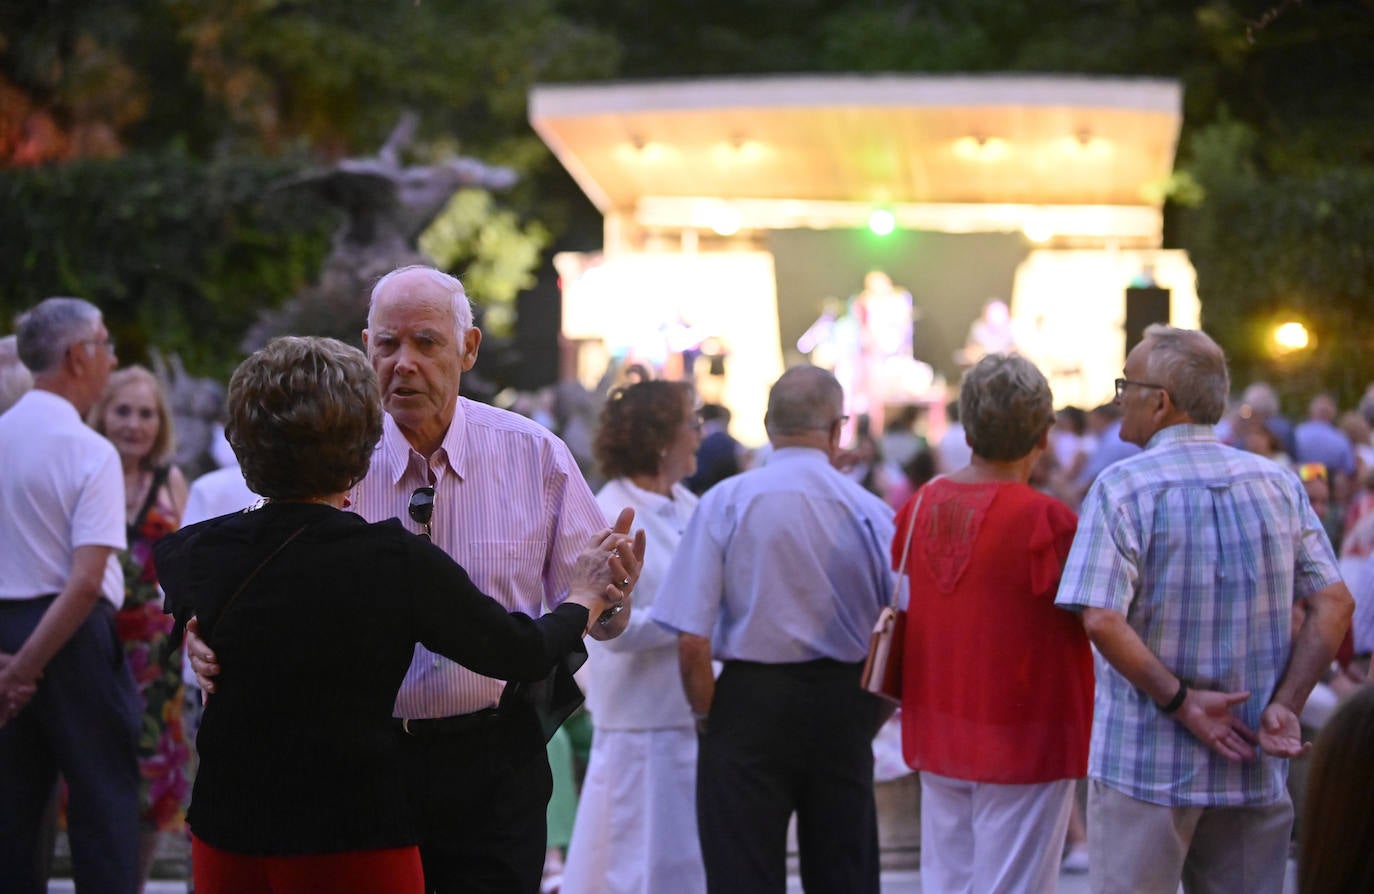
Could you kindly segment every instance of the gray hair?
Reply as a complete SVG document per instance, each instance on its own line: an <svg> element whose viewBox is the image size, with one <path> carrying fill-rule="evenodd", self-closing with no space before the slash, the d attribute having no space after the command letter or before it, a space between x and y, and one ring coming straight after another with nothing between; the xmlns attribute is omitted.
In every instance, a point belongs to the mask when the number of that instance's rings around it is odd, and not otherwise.
<svg viewBox="0 0 1374 894"><path fill-rule="evenodd" d="M17 352L17 338L14 334L0 338L0 414L15 403L24 393L31 389L33 382L32 375L19 359Z"/></svg>
<svg viewBox="0 0 1374 894"><path fill-rule="evenodd" d="M1280 410L1279 399L1273 388L1264 382L1255 382L1248 386L1243 393L1241 399L1242 404L1248 405L1255 413L1264 416L1273 416L1278 415Z"/></svg>
<svg viewBox="0 0 1374 894"><path fill-rule="evenodd" d="M1174 405L1195 424L1215 425L1223 416L1229 391L1229 376L1224 352L1210 336L1199 330L1187 330L1154 324L1145 329L1142 340L1149 343L1147 373L1151 381L1164 387Z"/></svg>
<svg viewBox="0 0 1374 894"><path fill-rule="evenodd" d="M450 297L456 328L455 336L458 343L462 343L465 333L473 326L473 317L471 303L460 280L453 276L430 266L417 264L400 267L382 276L373 287L370 297L367 324L369 331L373 325L373 315L376 304L385 287L395 278L403 274L418 271L433 284L444 290Z"/></svg>
<svg viewBox="0 0 1374 894"><path fill-rule="evenodd" d="M838 419L843 407L843 390L833 374L821 368L807 365L800 365L787 370L770 389L765 427L770 438L796 435L818 430L828 430Z"/></svg>
<svg viewBox="0 0 1374 894"><path fill-rule="evenodd" d="M52 297L41 302L18 319L16 330L18 358L35 376L54 370L71 344L93 337L102 319L100 310L83 299L67 297Z"/></svg>
<svg viewBox="0 0 1374 894"><path fill-rule="evenodd" d="M1019 355L994 353L985 356L965 374L960 390L959 417L964 427L967 440L974 454L985 459L1002 462L1018 460L1029 454L1054 421L1053 397L1047 380L1034 364Z"/></svg>

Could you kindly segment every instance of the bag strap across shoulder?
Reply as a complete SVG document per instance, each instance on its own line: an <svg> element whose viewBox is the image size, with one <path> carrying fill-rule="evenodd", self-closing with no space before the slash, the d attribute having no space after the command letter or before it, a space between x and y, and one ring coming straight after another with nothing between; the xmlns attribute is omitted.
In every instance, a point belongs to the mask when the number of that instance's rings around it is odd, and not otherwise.
<svg viewBox="0 0 1374 894"><path fill-rule="evenodd" d="M291 534L255 567L226 602L219 614L221 618L226 614L231 606L263 568L283 550L290 543L308 527L310 523L308 522L299 527Z"/></svg>
<svg viewBox="0 0 1374 894"><path fill-rule="evenodd" d="M128 536L130 540L134 539L138 530L143 524L149 512L156 502L159 493L166 484L170 473L170 465L164 464L157 466L154 470L150 485L140 509L131 523L127 525Z"/></svg>
<svg viewBox="0 0 1374 894"><path fill-rule="evenodd" d="M927 489L933 482L944 476L937 476L924 484L917 493L916 500L909 520L908 531L898 569L898 575L895 581L889 602L889 606L896 607L900 596L903 578L907 576L908 561L910 550L914 540L915 529L920 507Z"/></svg>

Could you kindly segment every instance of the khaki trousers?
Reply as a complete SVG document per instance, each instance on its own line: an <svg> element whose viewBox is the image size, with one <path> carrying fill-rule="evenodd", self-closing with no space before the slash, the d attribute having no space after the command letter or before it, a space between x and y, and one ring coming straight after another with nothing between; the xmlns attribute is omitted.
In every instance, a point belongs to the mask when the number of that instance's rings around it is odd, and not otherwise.
<svg viewBox="0 0 1374 894"><path fill-rule="evenodd" d="M1137 800L1095 779L1089 781L1088 822L1091 891L1095 894L1175 894L1181 881L1185 894L1283 894L1294 808L1286 793L1281 800L1267 805L1235 807L1170 807Z"/></svg>

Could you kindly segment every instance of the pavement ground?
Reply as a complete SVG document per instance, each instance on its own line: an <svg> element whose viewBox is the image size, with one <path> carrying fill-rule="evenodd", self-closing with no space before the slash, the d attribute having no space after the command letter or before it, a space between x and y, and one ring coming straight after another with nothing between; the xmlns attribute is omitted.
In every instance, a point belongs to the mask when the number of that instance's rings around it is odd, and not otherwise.
<svg viewBox="0 0 1374 894"><path fill-rule="evenodd" d="M882 875L882 894L918 894L922 891L918 870L887 870ZM1088 893L1087 875L1065 873L1060 876L1059 894L1084 894ZM187 894L186 882L179 880L152 880L145 886L145 894ZM55 879L48 886L48 894L74 894L74 887L70 879ZM802 894L800 879L791 877L788 886L788 894Z"/></svg>
<svg viewBox="0 0 1374 894"><path fill-rule="evenodd" d="M882 873L882 894L921 894L922 890L918 870L887 870ZM1089 894L1087 873L1061 873L1058 888L1059 894ZM149 882L145 888L145 894L186 894L186 882L178 880L163 881L155 880ZM75 890L70 879L58 879L51 881L47 894L74 894ZM1296 891L1295 866L1290 860L1287 883L1284 890L1290 894ZM803 894L800 880L794 876L789 878L787 894Z"/></svg>

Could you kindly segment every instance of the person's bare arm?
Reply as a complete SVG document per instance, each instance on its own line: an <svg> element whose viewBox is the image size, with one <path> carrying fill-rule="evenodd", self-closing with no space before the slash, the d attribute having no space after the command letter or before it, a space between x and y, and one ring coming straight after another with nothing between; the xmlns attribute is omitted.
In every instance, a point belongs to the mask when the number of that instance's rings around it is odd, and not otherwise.
<svg viewBox="0 0 1374 894"><path fill-rule="evenodd" d="M693 714L697 719L698 731L704 730L704 723L713 702L715 683L712 665L711 643L708 638L685 633L679 633L679 666L685 694Z"/></svg>
<svg viewBox="0 0 1374 894"><path fill-rule="evenodd" d="M51 604L19 650L0 669L0 723L6 722L20 710L36 689L37 682L48 663L86 619L101 597L101 586L107 561L114 549L106 546L84 545L76 548L73 553L71 570L66 585Z"/></svg>
<svg viewBox="0 0 1374 894"><path fill-rule="evenodd" d="M1262 714L1259 743L1266 752L1279 757L1296 757L1306 752L1312 744L1302 742L1299 717L1310 693L1330 665L1349 626L1354 608L1354 600L1345 584L1336 582L1306 597L1307 608L1306 617L1295 639L1287 666L1271 699Z"/></svg>
<svg viewBox="0 0 1374 894"><path fill-rule="evenodd" d="M1168 705L1178 694L1183 682L1160 661L1129 625L1124 615L1110 609L1088 607L1083 610L1083 622L1087 634L1104 658L1133 685L1144 692L1158 705ZM1231 760L1253 759L1256 735L1247 725L1232 713L1231 708L1249 699L1250 692L1224 692L1189 688L1181 705L1170 715L1211 749Z"/></svg>
<svg viewBox="0 0 1374 894"><path fill-rule="evenodd" d="M173 465L169 469L166 487L172 503L173 508L178 519L183 518L189 496L189 485L183 473L177 466Z"/></svg>

